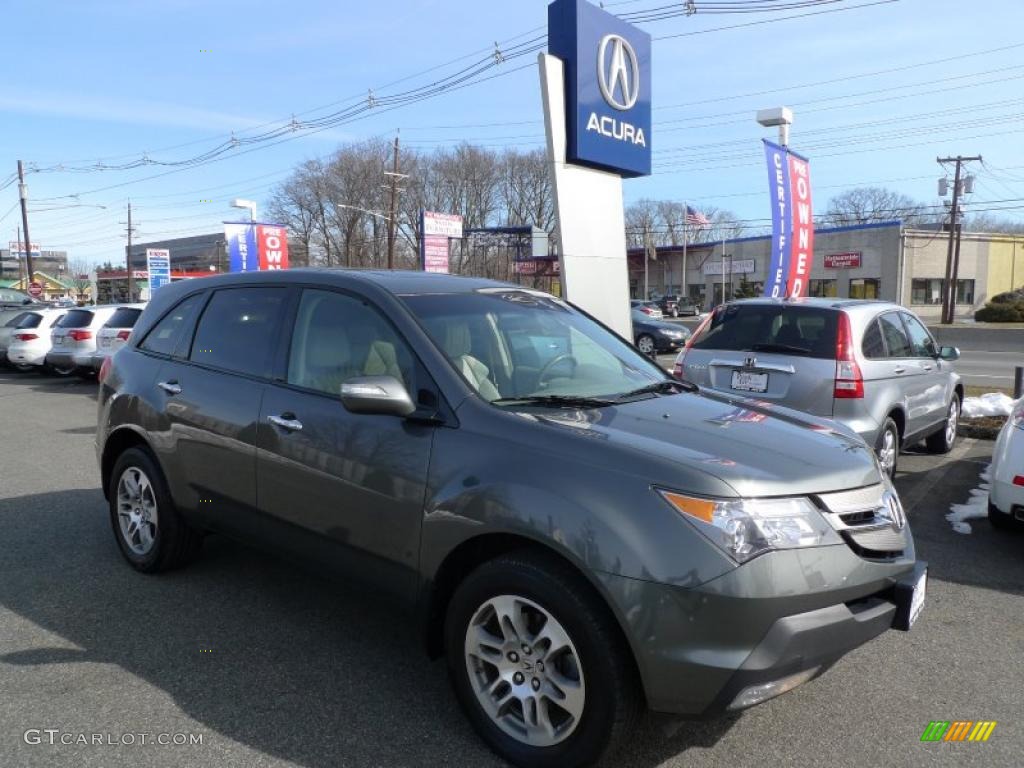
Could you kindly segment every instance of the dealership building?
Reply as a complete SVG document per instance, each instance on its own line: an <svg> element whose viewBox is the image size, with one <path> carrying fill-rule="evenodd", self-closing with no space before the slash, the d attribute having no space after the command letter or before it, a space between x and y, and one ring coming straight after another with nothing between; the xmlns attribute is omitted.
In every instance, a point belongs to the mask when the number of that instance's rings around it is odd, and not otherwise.
<svg viewBox="0 0 1024 768"><path fill-rule="evenodd" d="M908 306L927 321L940 321L949 234L946 230L909 229L898 220L852 226L815 229L812 267L809 278L809 294L816 296L882 299ZM688 245L685 255L682 246L656 247L654 257L647 260L648 296L668 294L686 295L705 306L712 306L747 289L761 295L771 257L771 236L767 235ZM957 317L970 317L994 295L1024 285L1024 235L962 232L955 306ZM645 282L643 248L628 251L630 292L635 299L643 296Z"/></svg>

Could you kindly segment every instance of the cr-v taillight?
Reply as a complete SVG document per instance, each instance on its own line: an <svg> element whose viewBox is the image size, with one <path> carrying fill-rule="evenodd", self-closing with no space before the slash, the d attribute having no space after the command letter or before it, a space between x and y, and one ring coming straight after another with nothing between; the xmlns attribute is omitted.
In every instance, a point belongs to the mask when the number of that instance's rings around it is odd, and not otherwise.
<svg viewBox="0 0 1024 768"><path fill-rule="evenodd" d="M673 376L681 381L684 377L684 363L688 350L701 335L721 309L721 304L705 317L687 340L677 356L673 369Z"/></svg>
<svg viewBox="0 0 1024 768"><path fill-rule="evenodd" d="M834 385L834 398L841 399L858 399L864 397L864 390L862 373L855 359L853 338L849 316L841 310L838 314L838 323L836 349L836 371Z"/></svg>

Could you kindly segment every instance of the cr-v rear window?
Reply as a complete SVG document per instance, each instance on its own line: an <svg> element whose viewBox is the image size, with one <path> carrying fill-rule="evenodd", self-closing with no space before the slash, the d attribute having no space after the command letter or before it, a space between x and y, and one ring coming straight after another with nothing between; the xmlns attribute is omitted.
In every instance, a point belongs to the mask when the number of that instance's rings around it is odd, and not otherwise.
<svg viewBox="0 0 1024 768"><path fill-rule="evenodd" d="M140 315L142 310L138 308L133 308L123 307L117 309L105 323L104 327L110 328L129 329L133 328Z"/></svg>
<svg viewBox="0 0 1024 768"><path fill-rule="evenodd" d="M92 322L94 314L92 311L81 309L72 309L67 312L58 324L59 328L82 328L90 326Z"/></svg>
<svg viewBox="0 0 1024 768"><path fill-rule="evenodd" d="M798 355L817 358L835 358L836 349L837 311L828 308L759 304L735 304L716 311L706 329L689 345L694 349L765 352Z"/></svg>

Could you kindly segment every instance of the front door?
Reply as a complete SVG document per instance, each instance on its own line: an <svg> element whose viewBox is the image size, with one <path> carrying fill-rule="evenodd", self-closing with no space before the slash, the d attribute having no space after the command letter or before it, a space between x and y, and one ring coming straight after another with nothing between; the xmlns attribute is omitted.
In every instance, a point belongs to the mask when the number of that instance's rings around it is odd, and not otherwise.
<svg viewBox="0 0 1024 768"><path fill-rule="evenodd" d="M909 436L918 432L927 425L929 416L929 391L930 382L919 360L915 355L898 311L892 311L880 315L878 320L887 351L887 358L890 374L897 384L906 412L906 423L903 436Z"/></svg>
<svg viewBox="0 0 1024 768"><path fill-rule="evenodd" d="M952 364L939 358L938 346L928 330L915 316L904 311L901 315L907 330L912 352L927 384L924 395L923 406L926 410L922 420L924 426L932 426L945 420L947 413L947 406L952 396L952 392L947 392L947 386L950 380L949 372L952 368Z"/></svg>
<svg viewBox="0 0 1024 768"><path fill-rule="evenodd" d="M257 491L261 513L277 523L285 545L301 558L311 558L344 574L381 584L400 595L411 597L415 592L420 530L434 427L395 416L348 413L340 401L340 385L348 378L367 375L390 375L400 380L416 400L423 389L431 387L410 348L380 312L361 298L330 290L304 289L297 308L284 379L269 386L263 399L257 438Z"/></svg>

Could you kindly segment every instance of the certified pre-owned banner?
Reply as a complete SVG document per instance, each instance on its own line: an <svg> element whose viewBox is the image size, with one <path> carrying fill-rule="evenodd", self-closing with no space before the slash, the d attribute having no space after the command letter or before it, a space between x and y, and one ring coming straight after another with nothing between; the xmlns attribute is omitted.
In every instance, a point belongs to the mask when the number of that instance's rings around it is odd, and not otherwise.
<svg viewBox="0 0 1024 768"><path fill-rule="evenodd" d="M287 269L289 264L286 230L278 225L234 222L225 222L225 237L227 244L229 260L229 271L234 272Z"/></svg>
<svg viewBox="0 0 1024 768"><path fill-rule="evenodd" d="M773 297L802 296L807 294L807 284L813 256L813 225L809 165L806 159L772 142L764 141L769 178L772 215L772 242L770 267L764 289L764 295Z"/></svg>

